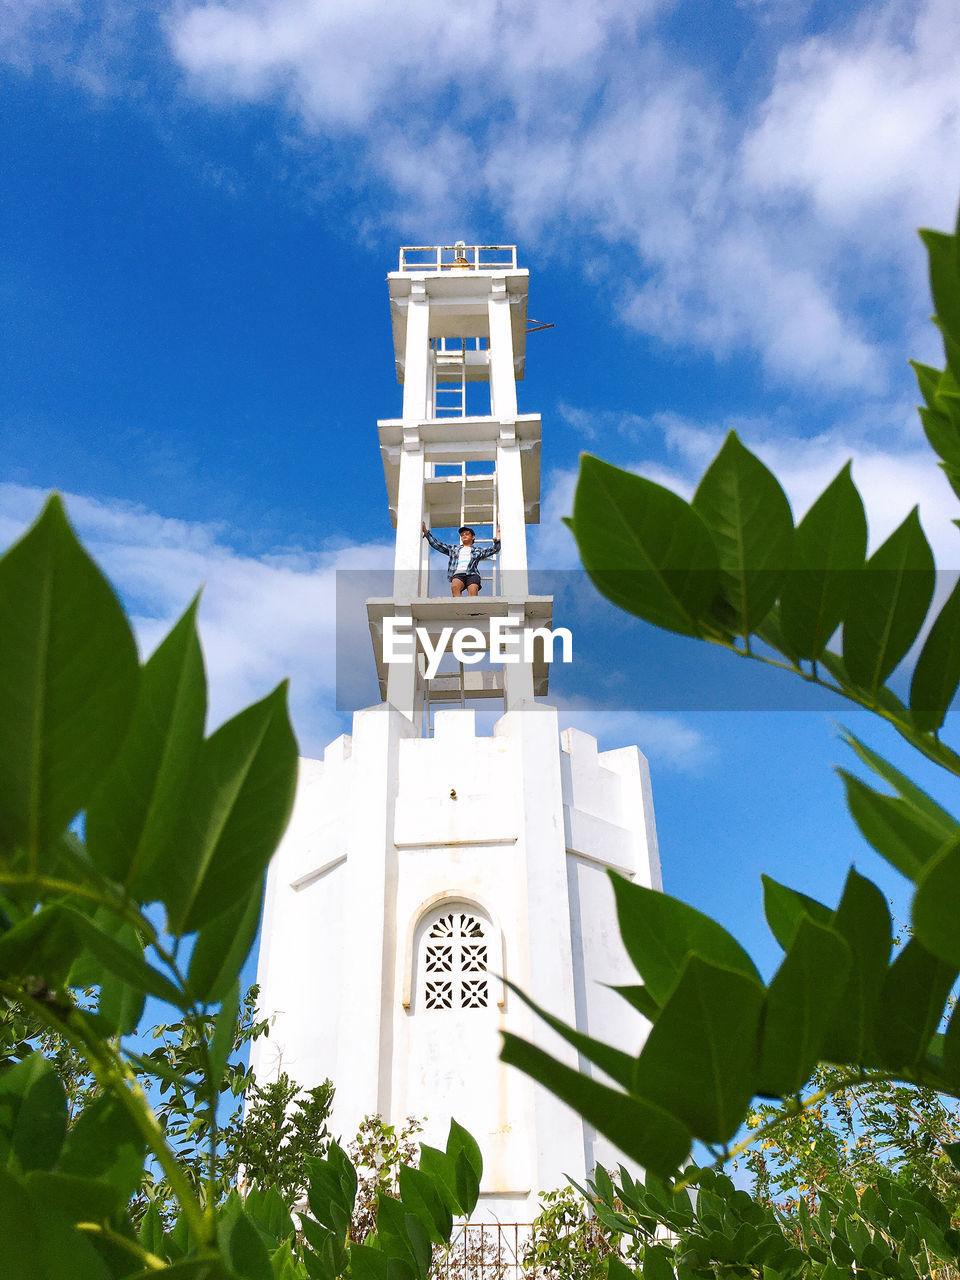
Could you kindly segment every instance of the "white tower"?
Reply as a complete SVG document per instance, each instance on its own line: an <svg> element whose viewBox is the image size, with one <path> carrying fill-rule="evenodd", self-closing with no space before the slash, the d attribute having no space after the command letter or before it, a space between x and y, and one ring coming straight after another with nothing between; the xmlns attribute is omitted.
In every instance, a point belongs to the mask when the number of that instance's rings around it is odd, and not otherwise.
<svg viewBox="0 0 960 1280"><path fill-rule="evenodd" d="M398 379L403 385L403 417L378 423L390 510L397 532L392 596L366 602L383 702L353 714L353 732L328 746L322 762L302 759L295 815L269 873L258 975L263 1013L277 1015L274 1032L254 1047L254 1068L265 1078L280 1065L307 1088L330 1076L337 1087L333 1129L348 1141L365 1115L378 1112L394 1124L411 1115L426 1119L424 1139L442 1147L451 1115L475 1134L485 1157L478 1218L529 1223L538 1211L538 1194L617 1160L610 1146L553 1096L498 1061L499 1030L510 1028L578 1067L577 1054L536 1021L498 979L505 974L552 1013L592 1035L637 1052L646 1026L607 986L636 980L617 933L608 867L657 888L660 882L648 767L636 746L598 753L595 739L572 728L559 734L556 709L533 699L547 693L547 662L447 666L429 680L424 655L407 662L385 662L384 619L409 619L434 641L443 627L473 626L488 636L492 616L549 627L553 598L528 594L525 525L539 522L540 417L517 412L516 382L524 373L528 272L517 267L516 246L402 248L398 269L388 275ZM421 536L421 523L440 530L470 523L480 534L501 527L502 553L481 563L489 575L482 596L452 598L440 558ZM477 736L473 702L499 698L505 711L489 736Z"/></svg>

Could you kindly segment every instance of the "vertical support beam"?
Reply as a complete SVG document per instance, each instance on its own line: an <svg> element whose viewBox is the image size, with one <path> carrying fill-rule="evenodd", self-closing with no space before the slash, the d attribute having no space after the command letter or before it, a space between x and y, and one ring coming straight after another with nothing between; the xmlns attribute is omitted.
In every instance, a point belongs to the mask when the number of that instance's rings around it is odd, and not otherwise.
<svg viewBox="0 0 960 1280"><path fill-rule="evenodd" d="M429 335L429 301L423 281L413 281L407 309L402 417L405 422L412 421L420 422L428 417L428 405L430 400L431 382Z"/></svg>
<svg viewBox="0 0 960 1280"><path fill-rule="evenodd" d="M504 663L502 668L503 674L504 704L506 713L515 710L524 702L532 704L534 700L533 664L519 662L517 663ZM525 620L525 610L522 604L509 606L506 612L508 617L515 620L514 633L519 636Z"/></svg>
<svg viewBox="0 0 960 1280"><path fill-rule="evenodd" d="M491 415L502 420L514 420L517 414L517 406L512 327L509 298L504 277L491 280L491 295L488 300ZM409 340L409 324L408 320L408 344Z"/></svg>
<svg viewBox="0 0 960 1280"><path fill-rule="evenodd" d="M422 524L424 520L425 453L418 422L404 423L398 482L397 517L393 594L395 598L411 599L420 595L420 574L422 559Z"/></svg>
<svg viewBox="0 0 960 1280"><path fill-rule="evenodd" d="M526 595L528 591L525 518L521 466L521 453L517 437L515 420L501 420L496 452L498 499L502 546L500 559L501 577L501 594L513 597Z"/></svg>

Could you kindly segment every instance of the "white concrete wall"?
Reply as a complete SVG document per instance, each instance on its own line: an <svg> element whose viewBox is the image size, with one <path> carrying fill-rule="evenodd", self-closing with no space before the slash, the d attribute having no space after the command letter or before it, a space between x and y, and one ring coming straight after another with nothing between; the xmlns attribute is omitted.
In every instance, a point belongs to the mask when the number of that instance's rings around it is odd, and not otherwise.
<svg viewBox="0 0 960 1280"><path fill-rule="evenodd" d="M253 1048L258 1074L282 1067L308 1087L329 1075L338 1086L333 1129L349 1140L363 1115L379 1111L396 1124L412 1113L426 1119L424 1140L442 1146L451 1114L473 1131L485 1154L485 1173L478 1216L528 1222L536 1212L537 1194L588 1173L598 1159L612 1164L617 1154L548 1092L498 1062L500 1029L532 1038L575 1067L578 1056L495 981L487 1009L425 1010L417 961L418 928L426 913L445 901L475 907L490 923L496 942L489 962L556 1015L635 1053L646 1031L643 1020L603 984L637 981L618 938L607 866L654 886L660 883L646 762L635 747L598 754L595 739L573 730L558 734L555 709L530 703L502 717L491 737L477 737L473 711L439 711L433 739L415 738L410 722L386 704L356 713L353 735L331 744L322 763L303 760L293 821L270 870L260 958L261 1009L277 1018L272 1037Z"/></svg>

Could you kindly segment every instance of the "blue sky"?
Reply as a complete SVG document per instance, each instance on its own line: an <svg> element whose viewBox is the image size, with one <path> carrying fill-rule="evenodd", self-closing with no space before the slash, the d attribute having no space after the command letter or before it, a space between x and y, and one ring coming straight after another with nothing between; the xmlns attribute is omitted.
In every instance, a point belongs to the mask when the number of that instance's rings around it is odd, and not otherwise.
<svg viewBox="0 0 960 1280"><path fill-rule="evenodd" d="M711 6L679 0L511 0L495 5L277 0L129 5L110 0L19 0L1 5L3 201L0 537L9 542L54 486L128 602L148 650L204 581L202 623L217 721L290 674L296 729L309 754L345 728L333 702L334 571L382 565L391 542L374 422L399 413L384 279L401 243L516 242L531 274L530 314L556 326L530 338L520 409L544 415L544 523L530 534L534 563L573 568L577 559L560 518L569 512L578 452L585 448L689 493L730 425L779 472L798 517L851 455L877 544L917 501L941 565L954 566L955 503L921 438L907 356L937 361L917 225L952 226L958 191L960 13L946 0L853 4L758 0ZM563 713L611 747L636 740L651 758L666 886L727 922L769 968L775 956L761 923L759 871L833 899L852 858L902 898L904 893L851 829L830 764L842 757L831 716L846 720L905 763L897 743L841 711L706 712L690 705L625 712L599 709L584 686ZM655 642L638 626L632 662L642 668Z"/></svg>

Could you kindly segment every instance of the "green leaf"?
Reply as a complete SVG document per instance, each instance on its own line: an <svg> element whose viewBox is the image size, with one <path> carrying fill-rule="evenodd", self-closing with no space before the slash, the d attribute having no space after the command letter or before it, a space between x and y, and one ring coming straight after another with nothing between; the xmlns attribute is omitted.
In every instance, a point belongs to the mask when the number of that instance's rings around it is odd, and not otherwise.
<svg viewBox="0 0 960 1280"><path fill-rule="evenodd" d="M0 559L0 636L4 637L0 672L0 850L26 849L32 870L39 868L41 856L86 802L120 744L132 711L138 679L137 651L122 608L102 574L77 541L58 497L51 497L35 526Z"/></svg>
<svg viewBox="0 0 960 1280"><path fill-rule="evenodd" d="M423 1223L434 1243L441 1245L448 1244L452 1232L453 1220L451 1212L438 1193L433 1181L425 1174L409 1165L401 1165L399 1171L399 1187L401 1197L408 1211L417 1215Z"/></svg>
<svg viewBox="0 0 960 1280"><path fill-rule="evenodd" d="M430 1180L437 1194L453 1215L462 1216L466 1211L460 1196L457 1177L457 1163L454 1157L427 1144L421 1144L419 1170Z"/></svg>
<svg viewBox="0 0 960 1280"><path fill-rule="evenodd" d="M357 1185L357 1176L352 1164L338 1143L333 1141L330 1145L325 1159L309 1158L306 1163L308 1178L308 1199L309 1207L319 1223L333 1231L339 1241L343 1241L346 1237L353 1211Z"/></svg>
<svg viewBox="0 0 960 1280"><path fill-rule="evenodd" d="M254 885L246 898L240 900L225 912L213 918L198 931L190 962L187 983L188 989L197 1000L208 1003L222 999L240 972L250 952L258 930L263 896L263 876Z"/></svg>
<svg viewBox="0 0 960 1280"><path fill-rule="evenodd" d="M862 500L852 479L849 461L807 513L795 531L793 569L785 576L780 599L780 625L787 642L796 656L817 660L841 621L856 574L863 568L867 542L867 526Z"/></svg>
<svg viewBox="0 0 960 1280"><path fill-rule="evenodd" d="M0 935L0 973L12 976L29 976L35 979L42 979L49 988L57 988L69 971L76 958L79 944L72 921L59 902L28 916Z"/></svg>
<svg viewBox="0 0 960 1280"><path fill-rule="evenodd" d="M268 1253L259 1233L246 1216L237 1192L232 1192L219 1211L217 1222L217 1238L225 1259L233 1273L242 1280L273 1280L273 1272Z"/></svg>
<svg viewBox="0 0 960 1280"><path fill-rule="evenodd" d="M844 728L841 735L845 743L853 749L862 761L898 792L928 823L932 830L940 831L944 839L953 834L960 836L960 825L952 815L938 804L924 791L882 757Z"/></svg>
<svg viewBox="0 0 960 1280"><path fill-rule="evenodd" d="M935 576L933 557L914 508L905 520L869 559L857 590L849 602L843 628L843 658L851 680L874 695L905 655L917 636L932 598Z"/></svg>
<svg viewBox="0 0 960 1280"><path fill-rule="evenodd" d="M44 1206L46 1212L51 1212L71 1222L84 1221L99 1221L110 1217L123 1203L117 1188L105 1181L94 1177L72 1174L35 1170L25 1176L24 1183L35 1200Z"/></svg>
<svg viewBox="0 0 960 1280"><path fill-rule="evenodd" d="M133 949L126 946L96 921L72 907L65 907L64 911L87 948L106 969L134 989L167 1002L182 1010L189 1006L189 999L167 978L146 962L142 948Z"/></svg>
<svg viewBox="0 0 960 1280"><path fill-rule="evenodd" d="M947 963L960 965L960 931L956 928L960 910L960 840L947 840L941 849L925 866L918 880L912 908L912 921L915 935L929 951Z"/></svg>
<svg viewBox="0 0 960 1280"><path fill-rule="evenodd" d="M591 1124L629 1158L653 1173L672 1176L690 1152L691 1133L681 1121L660 1106L603 1085L556 1060L539 1048L508 1033L503 1033L502 1061L523 1071L559 1097Z"/></svg>
<svg viewBox="0 0 960 1280"><path fill-rule="evenodd" d="M239 980L235 978L233 986L225 997L214 1022L214 1033L210 1048L210 1082L212 1087L219 1088L229 1056L233 1047L239 1018L239 1007L240 1001Z"/></svg>
<svg viewBox="0 0 960 1280"><path fill-rule="evenodd" d="M58 1164L59 1171L66 1174L93 1176L116 1188L124 1202L131 1196L141 1181L146 1143L127 1111L113 1094L101 1093L86 1104L68 1133Z"/></svg>
<svg viewBox="0 0 960 1280"><path fill-rule="evenodd" d="M416 1220L399 1201L390 1196L378 1191L376 1216L378 1248L390 1258L398 1260L424 1280L429 1269L430 1253L429 1242L424 1235L411 1231L411 1227Z"/></svg>
<svg viewBox="0 0 960 1280"><path fill-rule="evenodd" d="M693 954L759 982L759 973L748 955L730 934L711 918L675 898L632 882L611 871L610 877L614 890L621 938L631 960L643 979L653 999L662 1006L678 980L689 956Z"/></svg>
<svg viewBox="0 0 960 1280"><path fill-rule="evenodd" d="M198 929L238 901L246 900L262 876L290 817L296 784L297 746L287 716L285 682L266 698L236 715L203 744L197 765L195 785L179 836L183 843L182 857L166 868L167 879L159 895L168 907L171 931L180 934Z"/></svg>
<svg viewBox="0 0 960 1280"><path fill-rule="evenodd" d="M3 1261L4 1280L47 1280L42 1253L43 1234L40 1224L40 1216L26 1188L14 1177L0 1166L0 1257Z"/></svg>
<svg viewBox="0 0 960 1280"><path fill-rule="evenodd" d="M928 407L936 408L937 397L941 376L941 371L935 368L910 359L909 363L914 371L921 394Z"/></svg>
<svg viewBox="0 0 960 1280"><path fill-rule="evenodd" d="M746 638L766 617L774 603L792 559L793 522L789 504L776 477L741 442L732 430L697 488L691 505L712 531L718 554L723 590L738 619L736 629Z"/></svg>
<svg viewBox="0 0 960 1280"><path fill-rule="evenodd" d="M466 1158L478 1181L482 1178L483 1168L482 1154L479 1146L471 1134L451 1117L446 1148L446 1153L456 1160L461 1154Z"/></svg>
<svg viewBox="0 0 960 1280"><path fill-rule="evenodd" d="M165 1257L163 1223L155 1204L152 1200L148 1205L142 1219L138 1233L138 1239L143 1248L159 1257Z"/></svg>
<svg viewBox="0 0 960 1280"><path fill-rule="evenodd" d="M634 1056L583 1033L550 1014L531 1000L520 988L508 980L504 980L507 986L560 1036L577 1049L579 1053L596 1065L625 1089L629 1089L632 1082L636 1060Z"/></svg>
<svg viewBox="0 0 960 1280"><path fill-rule="evenodd" d="M636 1280L634 1272L623 1263L616 1253L610 1253L607 1258L607 1280ZM648 1271L648 1260L655 1251L648 1247L644 1252L644 1270L642 1274L650 1280L674 1280L674 1273L671 1266L667 1271L661 1271L653 1268L653 1263Z"/></svg>
<svg viewBox="0 0 960 1280"><path fill-rule="evenodd" d="M836 932L806 916L800 922L792 943L768 989L761 1044L758 1089L762 1093L783 1098L800 1090L819 1060L825 1037L845 988L851 961L849 948Z"/></svg>
<svg viewBox="0 0 960 1280"><path fill-rule="evenodd" d="M775 938L784 951L789 951L804 920L809 918L820 924L827 924L832 920L833 911L817 900L783 885L766 875L762 875L764 894L764 909L767 922Z"/></svg>
<svg viewBox="0 0 960 1280"><path fill-rule="evenodd" d="M823 1057L831 1062L867 1065L873 1056L872 1032L892 944L890 913L885 898L876 885L850 868L843 894L832 920L833 929L846 941L852 955L852 965L839 1008L824 1045Z"/></svg>
<svg viewBox="0 0 960 1280"><path fill-rule="evenodd" d="M276 1187L271 1186L265 1190L254 1186L248 1193L244 1201L244 1208L248 1217L262 1231L278 1242L293 1236L296 1229L289 1211Z"/></svg>
<svg viewBox="0 0 960 1280"><path fill-rule="evenodd" d="M122 749L91 800L87 813L86 832L91 857L98 867L144 902L157 898L166 873L165 864L176 855L176 833L202 741L206 707L206 686L201 649L196 631L197 598L143 668L137 700Z"/></svg>
<svg viewBox="0 0 960 1280"><path fill-rule="evenodd" d="M937 1031L947 999L960 967L948 964L932 955L917 937L912 937L888 969L884 978L879 1003L874 1038L879 1052L886 1063L893 1068L913 1067L923 1060L932 1036Z"/></svg>
<svg viewBox="0 0 960 1280"><path fill-rule="evenodd" d="M696 1137L709 1142L727 1142L742 1121L757 1086L758 1030L765 992L759 980L705 961L698 955L689 956L680 979L653 1026L636 1063L632 1092L677 1116Z"/></svg>
<svg viewBox="0 0 960 1280"><path fill-rule="evenodd" d="M641 985L617 986L613 985L609 988L615 991L622 997L648 1021L654 1021L659 1014L660 1006L650 995L646 987Z"/></svg>
<svg viewBox="0 0 960 1280"><path fill-rule="evenodd" d="M689 635L699 635L719 587L718 558L710 532L700 516L678 495L646 479L614 467L589 455L583 455L575 498L572 528L585 569L600 592L620 607L664 629Z"/></svg>
<svg viewBox="0 0 960 1280"><path fill-rule="evenodd" d="M910 709L916 727L923 731L933 731L940 728L960 682L960 580L958 580L933 625L924 643L915 667L910 690Z"/></svg>
<svg viewBox="0 0 960 1280"><path fill-rule="evenodd" d="M137 1028L143 1015L145 1000L144 994L132 988L120 979L108 973L101 974L98 1012L110 1030L110 1034L122 1036L132 1034Z"/></svg>
<svg viewBox="0 0 960 1280"><path fill-rule="evenodd" d="M960 441L956 425L947 413L943 412L938 408L926 408L920 407L919 414L926 437L934 451L944 460L941 464L953 484L954 469L960 465Z"/></svg>
<svg viewBox="0 0 960 1280"><path fill-rule="evenodd" d="M359 1244L351 1246L350 1253L350 1274L353 1280L390 1280L388 1258L378 1249L371 1246Z"/></svg>
<svg viewBox="0 0 960 1280"><path fill-rule="evenodd" d="M12 1173L51 1169L56 1163L62 1148L67 1127L67 1101L62 1083L51 1065L40 1052L35 1052L0 1074L0 1159Z"/></svg>
<svg viewBox="0 0 960 1280"><path fill-rule="evenodd" d="M465 1151L460 1150L454 1158L455 1174L458 1199L462 1207L461 1212L462 1216L469 1217L473 1212L479 1197L480 1178Z"/></svg>
<svg viewBox="0 0 960 1280"><path fill-rule="evenodd" d="M845 783L848 807L862 834L877 851L898 870L912 881L916 881L923 868L942 846L943 836L931 830L929 825L907 801L878 792L867 786L857 777L839 768L838 773Z"/></svg>
<svg viewBox="0 0 960 1280"><path fill-rule="evenodd" d="M955 236L927 229L921 229L919 233L928 253L930 285L938 322L945 331L956 340L960 338L960 289L958 283L957 243Z"/></svg>

